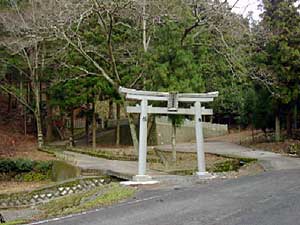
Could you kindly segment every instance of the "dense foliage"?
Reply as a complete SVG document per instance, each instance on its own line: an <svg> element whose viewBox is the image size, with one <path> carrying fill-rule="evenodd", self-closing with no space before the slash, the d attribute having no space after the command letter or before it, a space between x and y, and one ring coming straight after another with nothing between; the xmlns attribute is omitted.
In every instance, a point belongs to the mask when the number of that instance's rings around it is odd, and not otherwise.
<svg viewBox="0 0 300 225"><path fill-rule="evenodd" d="M53 162L49 161L34 161L26 159L0 159L0 179L10 179L23 181L27 182L34 181L39 181L49 179L51 178L51 174L52 170Z"/></svg>
<svg viewBox="0 0 300 225"><path fill-rule="evenodd" d="M88 119L94 119L96 101L108 99L126 107L126 102L118 93L119 86L139 89L159 91L197 92L220 91L220 96L210 105L214 110L214 121L234 125L251 126L265 131L275 128L275 118L280 119L291 134L292 115L298 106L300 80L299 76L300 62L300 21L299 8L294 0L263 0L264 11L260 21L252 22L251 18L244 18L232 12L227 2L198 0L191 4L184 1L108 1L69 1L69 5L62 1L54 3L50 0L45 0L44 5L34 1L27 2L23 5L13 0L1 0L0 5L0 43L2 58L0 62L0 91L14 96L31 111L35 118L38 136L45 134L45 127L50 127L53 115L49 112L56 107L62 117L73 117L73 109L80 109L93 114ZM40 99L40 91L47 95L47 99ZM174 117L173 120L180 125L180 119ZM24 83L29 85L25 88L21 88ZM44 114L47 119L40 121Z"/></svg>

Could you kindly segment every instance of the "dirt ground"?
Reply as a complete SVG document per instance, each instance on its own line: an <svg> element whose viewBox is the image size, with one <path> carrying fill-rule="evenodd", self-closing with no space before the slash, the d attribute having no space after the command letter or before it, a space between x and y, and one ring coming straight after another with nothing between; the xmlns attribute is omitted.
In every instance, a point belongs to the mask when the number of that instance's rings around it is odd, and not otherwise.
<svg viewBox="0 0 300 225"><path fill-rule="evenodd" d="M0 96L0 157L29 158L35 160L48 160L54 158L46 153L44 153L37 151L36 138L30 135L25 136L23 128L23 118L20 112L21 112L20 105L16 108L12 108L8 114L7 103L7 96Z"/></svg>
<svg viewBox="0 0 300 225"><path fill-rule="evenodd" d="M50 160L55 158L53 156L43 152L38 151L37 148L36 138L32 136L24 136L23 134L17 133L10 131L9 127L8 126L0 125L0 158L25 158L35 160Z"/></svg>
<svg viewBox="0 0 300 225"><path fill-rule="evenodd" d="M223 136L211 138L206 139L206 141L221 141L230 142L242 145L253 149L257 149L261 150L268 151L285 155L289 155L289 149L291 145L300 145L300 140L291 139L287 139L283 141L279 142L275 142L267 140L265 140L264 135L262 131L254 131L254 140L253 142L252 135L252 131L250 130L244 130L246 131L236 132L231 132L230 134Z"/></svg>
<svg viewBox="0 0 300 225"><path fill-rule="evenodd" d="M272 152L281 154L285 155L289 155L289 149L291 145L300 145L300 141L298 140L289 139L284 141L278 142L269 142L257 143L253 143L246 146L256 149L259 149Z"/></svg>
<svg viewBox="0 0 300 225"><path fill-rule="evenodd" d="M209 138L205 139L205 141L222 141L226 142L235 143L239 144L241 142L245 142L243 141L250 140L252 137L252 131L250 130L244 130L240 132L236 130L232 130L228 135L221 136ZM254 131L254 136L262 132L256 131Z"/></svg>

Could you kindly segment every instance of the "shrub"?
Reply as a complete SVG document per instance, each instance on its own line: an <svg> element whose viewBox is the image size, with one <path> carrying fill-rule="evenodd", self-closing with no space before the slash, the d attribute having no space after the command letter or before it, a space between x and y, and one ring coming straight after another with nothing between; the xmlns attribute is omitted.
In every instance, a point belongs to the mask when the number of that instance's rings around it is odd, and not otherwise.
<svg viewBox="0 0 300 225"><path fill-rule="evenodd" d="M34 162L32 160L24 159L17 159L15 162L17 172L29 172L33 170Z"/></svg>
<svg viewBox="0 0 300 225"><path fill-rule="evenodd" d="M298 143L295 143L291 144L288 148L288 153L293 155L300 156L300 144Z"/></svg>
<svg viewBox="0 0 300 225"><path fill-rule="evenodd" d="M15 179L19 181L27 181L25 182L34 181L40 181L48 179L51 177L51 174L53 163L52 161L34 161L26 159L19 159L15 160L11 159L0 159L0 170L1 180L5 179L5 180L9 178Z"/></svg>
<svg viewBox="0 0 300 225"><path fill-rule="evenodd" d="M52 169L53 163L52 161L39 161L41 162L36 162L34 166L34 171L39 172L43 174L46 174Z"/></svg>
<svg viewBox="0 0 300 225"><path fill-rule="evenodd" d="M0 159L0 173L6 173L16 170L16 166L13 160L7 159Z"/></svg>

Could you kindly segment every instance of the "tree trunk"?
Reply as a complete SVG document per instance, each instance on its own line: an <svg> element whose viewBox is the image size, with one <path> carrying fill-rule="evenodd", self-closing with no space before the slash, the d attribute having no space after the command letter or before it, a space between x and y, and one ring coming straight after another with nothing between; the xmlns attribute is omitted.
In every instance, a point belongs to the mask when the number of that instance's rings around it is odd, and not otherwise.
<svg viewBox="0 0 300 225"><path fill-rule="evenodd" d="M24 131L24 132L25 137L27 132L26 123L26 107L23 103L21 106L21 107L23 119ZM24 85L23 80L20 80L20 89L21 97L25 99L26 99L26 97L24 89Z"/></svg>
<svg viewBox="0 0 300 225"><path fill-rule="evenodd" d="M241 129L241 125L240 122L238 126L239 132L239 143L241 146L242 142L242 138Z"/></svg>
<svg viewBox="0 0 300 225"><path fill-rule="evenodd" d="M135 127L134 121L130 114L128 114L128 118L130 129L132 139L134 147L135 150L137 155L138 155L139 149L139 144L137 136L136 125Z"/></svg>
<svg viewBox="0 0 300 225"><path fill-rule="evenodd" d="M25 107L25 105L23 109L24 111L24 119L23 117L24 121L24 134L26 137L27 133L27 111Z"/></svg>
<svg viewBox="0 0 300 225"><path fill-rule="evenodd" d="M294 123L293 127L296 131L297 127L297 116L298 112L296 111L298 111L297 106L297 102L294 106L293 119L294 120L293 123Z"/></svg>
<svg viewBox="0 0 300 225"><path fill-rule="evenodd" d="M143 44L144 52L146 53L148 50L147 29L147 23L146 16L147 18L146 11L146 0L143 0L142 15L142 23L143 39Z"/></svg>
<svg viewBox="0 0 300 225"><path fill-rule="evenodd" d="M8 103L7 112L8 114L11 113L12 107L12 96L9 92L8 94ZM12 85L12 78L10 75L8 81L9 79L9 85Z"/></svg>
<svg viewBox="0 0 300 225"><path fill-rule="evenodd" d="M36 108L35 109L35 113L37 129L38 139L38 147L41 148L42 148L44 144L44 140L42 126L41 107L40 109L41 103L41 86L40 77L38 73L37 68L39 68L38 63L39 52L39 48L37 43L35 43L34 50L34 67L31 74L33 79L32 82L33 87L34 91ZM42 71L44 67L45 66L43 64L42 66ZM44 58L41 63L44 64Z"/></svg>
<svg viewBox="0 0 300 225"><path fill-rule="evenodd" d="M280 119L278 113L275 118L275 141L278 142L281 140L281 136L280 131L281 127L280 129Z"/></svg>
<svg viewBox="0 0 300 225"><path fill-rule="evenodd" d="M120 105L118 102L116 105L116 118L117 116L116 121L116 145L119 146L120 144Z"/></svg>
<svg viewBox="0 0 300 225"><path fill-rule="evenodd" d="M155 118L153 114L149 114L149 117L147 129L147 141L149 142L152 136L152 132L155 126Z"/></svg>
<svg viewBox="0 0 300 225"><path fill-rule="evenodd" d="M25 105L24 107L24 134L26 137L27 133L27 111ZM30 98L31 100L30 95L30 83L28 82L27 81L26 90L27 88L26 93L26 99L29 104L30 102Z"/></svg>
<svg viewBox="0 0 300 225"><path fill-rule="evenodd" d="M127 106L127 103L125 99L122 99L123 106L129 123L131 135L135 151L138 156L139 148L139 143L138 141L136 129L133 119L129 113L128 114L126 110Z"/></svg>
<svg viewBox="0 0 300 225"><path fill-rule="evenodd" d="M175 162L176 162L176 126L175 121L172 121L172 135L171 139L172 149L172 161Z"/></svg>
<svg viewBox="0 0 300 225"><path fill-rule="evenodd" d="M113 101L110 100L109 103L108 118L109 119L113 119L114 118L113 105Z"/></svg>
<svg viewBox="0 0 300 225"><path fill-rule="evenodd" d="M70 138L70 147L73 147L74 145L74 110L72 107L71 111L70 122L70 129L71 133Z"/></svg>
<svg viewBox="0 0 300 225"><path fill-rule="evenodd" d="M93 102L92 105L92 113L93 111L92 116L93 114L92 123L92 147L95 151L96 147L96 138L97 124L96 117L95 106L95 102Z"/></svg>
<svg viewBox="0 0 300 225"><path fill-rule="evenodd" d="M289 138L292 137L292 109L289 107L286 117L286 123L287 135Z"/></svg>
<svg viewBox="0 0 300 225"><path fill-rule="evenodd" d="M39 84L35 85L34 86L35 101L36 103L35 116L37 129L38 143L38 148L42 148L44 144L43 136L42 125L41 117L40 100L40 93Z"/></svg>
<svg viewBox="0 0 300 225"><path fill-rule="evenodd" d="M47 93L47 100L46 104L47 110L47 125L46 140L48 141L52 141L53 139L53 128L52 111L52 107L49 102L50 101L50 97Z"/></svg>
<svg viewBox="0 0 300 225"><path fill-rule="evenodd" d="M8 102L7 113L9 114L11 112L12 106L12 95L10 94L8 94Z"/></svg>
<svg viewBox="0 0 300 225"><path fill-rule="evenodd" d="M254 138L255 140L254 135L254 126L252 121L251 127L251 131L252 141L254 144Z"/></svg>
<svg viewBox="0 0 300 225"><path fill-rule="evenodd" d="M86 141L86 145L89 145L89 119L87 114L85 117L86 121L85 122L85 127Z"/></svg>

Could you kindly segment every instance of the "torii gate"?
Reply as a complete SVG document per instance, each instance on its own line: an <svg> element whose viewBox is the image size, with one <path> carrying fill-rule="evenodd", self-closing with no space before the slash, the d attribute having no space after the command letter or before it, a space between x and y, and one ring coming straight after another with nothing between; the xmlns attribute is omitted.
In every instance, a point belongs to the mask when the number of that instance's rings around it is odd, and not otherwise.
<svg viewBox="0 0 300 225"><path fill-rule="evenodd" d="M125 94L127 99L137 100L141 101L141 104L136 106L128 106L126 110L129 113L140 113L139 142L138 174L133 179L134 181L141 182L150 181L151 177L146 174L147 141L147 125L148 113L155 114L170 114L195 115L195 120L196 146L197 150L198 169L197 176L206 176L210 175L206 171L205 163L204 144L202 121L202 115L213 115L213 110L201 107L201 103L212 102L216 96L218 97L219 92L201 93L176 93L144 91L120 87L119 92ZM168 107L156 107L148 106L148 101L168 101ZM194 107L186 108L178 108L180 102L194 103Z"/></svg>

